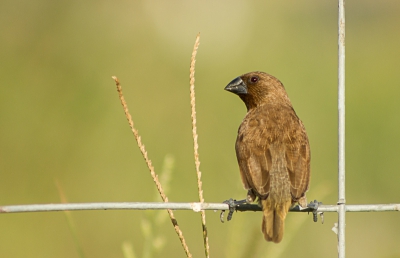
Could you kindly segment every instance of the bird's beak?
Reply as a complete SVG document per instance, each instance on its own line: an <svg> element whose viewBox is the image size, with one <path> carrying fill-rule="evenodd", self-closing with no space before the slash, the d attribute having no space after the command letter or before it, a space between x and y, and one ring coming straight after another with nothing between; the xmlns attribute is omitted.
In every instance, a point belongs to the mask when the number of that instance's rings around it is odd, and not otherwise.
<svg viewBox="0 0 400 258"><path fill-rule="evenodd" d="M247 86L240 77L237 77L228 84L224 89L233 93L238 94L247 94L248 92Z"/></svg>

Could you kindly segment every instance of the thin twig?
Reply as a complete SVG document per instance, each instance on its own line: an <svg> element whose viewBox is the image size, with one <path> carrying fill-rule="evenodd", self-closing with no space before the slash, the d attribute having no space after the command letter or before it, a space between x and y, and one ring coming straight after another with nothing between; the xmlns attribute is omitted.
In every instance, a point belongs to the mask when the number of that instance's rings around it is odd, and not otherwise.
<svg viewBox="0 0 400 258"><path fill-rule="evenodd" d="M200 166L199 156L198 149L198 138L196 122L195 94L195 84L194 86L195 78L195 68L196 56L197 52L200 42L199 43L200 37L200 32L196 38L192 54L190 68L190 92L191 106L192 130L194 146L194 155L198 186L199 200L202 204L204 202L202 186ZM209 246L207 230L206 223L206 216L204 211L201 211L201 215L203 234L204 246L205 250L205 254L207 258L209 257Z"/></svg>
<svg viewBox="0 0 400 258"><path fill-rule="evenodd" d="M144 158L154 182L155 182L157 189L161 197L164 202L168 202L168 198L166 196L155 172L151 161L148 157L148 155L144 145L142 143L138 131L135 127L131 116L128 109L127 104L125 100L122 92L122 88L117 77L113 76L113 78L116 84L119 97L125 113L126 117L137 142L139 148ZM175 218L173 213L171 209L167 209L169 215L174 228L181 242L187 257L192 257L187 245L185 239L176 219Z"/></svg>

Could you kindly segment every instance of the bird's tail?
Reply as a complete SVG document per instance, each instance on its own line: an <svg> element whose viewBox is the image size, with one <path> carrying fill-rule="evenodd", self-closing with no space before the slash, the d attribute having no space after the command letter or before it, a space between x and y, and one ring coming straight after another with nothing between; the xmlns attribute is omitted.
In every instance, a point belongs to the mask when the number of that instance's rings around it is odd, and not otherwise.
<svg viewBox="0 0 400 258"><path fill-rule="evenodd" d="M261 201L263 212L262 230L264 237L266 241L271 241L275 243L279 243L282 240L284 231L284 224L286 216L291 205L291 201L290 199L283 201L278 202L274 200L270 197L265 200Z"/></svg>

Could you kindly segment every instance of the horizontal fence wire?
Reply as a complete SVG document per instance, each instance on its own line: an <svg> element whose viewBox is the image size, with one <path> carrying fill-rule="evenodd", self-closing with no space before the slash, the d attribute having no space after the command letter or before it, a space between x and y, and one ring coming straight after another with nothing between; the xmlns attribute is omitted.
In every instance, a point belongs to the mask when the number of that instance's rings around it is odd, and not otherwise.
<svg viewBox="0 0 400 258"><path fill-rule="evenodd" d="M22 205L0 206L0 213L12 213L35 212L67 211L88 210L160 210L164 209L181 210L191 210L197 212L204 210L229 210L229 205L224 203L201 203L197 202L187 203L161 202L116 202L112 203L78 203L56 204L36 204ZM372 212L395 211L400 211L400 204L368 204L364 205L345 205L346 212ZM338 212L340 205L319 205L317 212ZM261 211L261 208L255 204L247 204L237 208L238 211ZM313 210L309 208L299 210L298 206L296 206L289 211L294 212L312 212Z"/></svg>

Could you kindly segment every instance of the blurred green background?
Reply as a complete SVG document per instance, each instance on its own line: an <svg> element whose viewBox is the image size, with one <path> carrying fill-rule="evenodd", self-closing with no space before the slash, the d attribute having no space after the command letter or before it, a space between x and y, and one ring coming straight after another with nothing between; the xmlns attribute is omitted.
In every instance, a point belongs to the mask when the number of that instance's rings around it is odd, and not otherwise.
<svg viewBox="0 0 400 258"><path fill-rule="evenodd" d="M284 84L299 116L306 126L312 148L312 180L308 200L318 199L326 204L335 204L337 200L337 1L108 1L17 1L3 0L0 4L0 58L1 62L0 113L0 205L59 203L60 199L55 181L59 182L69 202L115 202L154 201L154 185L124 116L111 75L119 76L131 113L157 171L161 172L166 155L172 155L175 161L169 185L169 201L192 202L198 200L192 145L189 91L189 62L196 34L201 31L201 41L196 64L196 94L201 167L205 200L209 202L220 202L231 197L239 199L245 196L240 180L234 149L237 128L245 114L245 107L239 98L222 90L234 78L249 71L261 70L278 77ZM356 0L346 2L346 134L347 204L399 203L400 108L398 104L400 95L400 1ZM325 213L325 224L313 223L311 215L290 213L287 218L284 241L278 245L264 242L260 229L261 213L236 213L232 222L221 224L218 213L208 211L207 220L212 257L337 257L337 237L331 230L338 214ZM42 213L4 214L0 219L0 257L79 257L72 233L62 212ZM123 257L122 244L132 245L137 257L142 257L146 245L143 230L147 218L155 214L141 211L80 211L70 213L77 228L78 238L87 257ZM398 213L347 213L346 250L348 257L400 257L400 225ZM200 219L200 214L187 211L175 211L176 216L192 253L196 257L204 257ZM160 224L150 224L163 242L154 257L186 257L168 220Z"/></svg>

